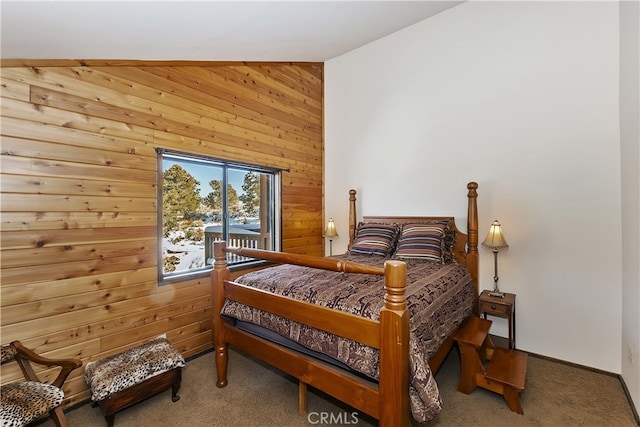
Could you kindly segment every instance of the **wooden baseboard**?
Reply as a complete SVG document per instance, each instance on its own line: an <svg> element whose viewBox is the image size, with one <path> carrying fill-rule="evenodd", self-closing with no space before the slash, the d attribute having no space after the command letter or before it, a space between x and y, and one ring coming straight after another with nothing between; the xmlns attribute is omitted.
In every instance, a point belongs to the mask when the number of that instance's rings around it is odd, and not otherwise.
<svg viewBox="0 0 640 427"><path fill-rule="evenodd" d="M557 363L582 369L590 371L596 373L612 377L616 377L617 378L621 376L615 373L575 363L551 357L530 352L526 352L532 357L535 357L541 359L546 360Z"/></svg>
<svg viewBox="0 0 640 427"><path fill-rule="evenodd" d="M635 419L639 426L640 426L640 415L637 408L635 406L632 398L628 388L622 376L618 374L619 381L621 382L623 389L631 407Z"/></svg>

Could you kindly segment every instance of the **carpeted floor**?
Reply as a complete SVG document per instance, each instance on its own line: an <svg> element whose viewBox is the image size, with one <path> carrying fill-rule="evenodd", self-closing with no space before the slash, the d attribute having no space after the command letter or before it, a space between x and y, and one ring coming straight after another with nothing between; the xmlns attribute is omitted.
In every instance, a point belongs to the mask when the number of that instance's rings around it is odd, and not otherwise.
<svg viewBox="0 0 640 427"><path fill-rule="evenodd" d="M377 422L361 414L355 420L352 415L354 411L309 388L307 417L298 415L298 384L289 377L237 352L231 351L229 371L229 385L222 389L215 388L215 370L213 353L208 353L189 361L184 369L179 401L172 404L170 390L115 415L115 427L167 426L207 427L212 426L234 426L242 427L328 425L325 421L331 419L344 421L333 425L376 426ZM637 426L631 407L617 378L535 357L529 357L526 388L521 398L524 415L512 413L500 395L479 388L469 395L456 392L460 364L458 353L454 348L436 377L444 402L444 408L438 418L421 426L551 426L618 427ZM99 408L92 408L89 403L66 412L69 427L107 427ZM53 421L47 420L39 425L43 427L53 427Z"/></svg>

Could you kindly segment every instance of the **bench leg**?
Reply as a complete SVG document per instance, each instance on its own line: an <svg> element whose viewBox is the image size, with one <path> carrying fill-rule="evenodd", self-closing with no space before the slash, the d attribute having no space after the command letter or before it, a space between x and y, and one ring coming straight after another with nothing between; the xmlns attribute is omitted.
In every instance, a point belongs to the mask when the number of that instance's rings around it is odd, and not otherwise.
<svg viewBox="0 0 640 427"><path fill-rule="evenodd" d="M107 422L107 427L113 427L114 425L115 418L115 414L111 414L109 415L105 415L105 418Z"/></svg>
<svg viewBox="0 0 640 427"><path fill-rule="evenodd" d="M181 370L178 370L176 378L173 384L172 385L172 402L176 402L181 398L178 394L181 384Z"/></svg>

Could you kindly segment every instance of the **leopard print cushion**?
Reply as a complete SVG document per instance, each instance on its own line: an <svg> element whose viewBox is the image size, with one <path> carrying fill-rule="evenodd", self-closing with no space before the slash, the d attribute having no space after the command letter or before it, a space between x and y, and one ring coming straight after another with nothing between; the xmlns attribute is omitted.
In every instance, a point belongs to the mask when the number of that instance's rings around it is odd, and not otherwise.
<svg viewBox="0 0 640 427"><path fill-rule="evenodd" d="M14 359L14 358L17 353L17 351L13 345L6 345L1 347L1 361L0 363L4 364L4 363Z"/></svg>
<svg viewBox="0 0 640 427"><path fill-rule="evenodd" d="M28 382L20 382L4 385L0 388L0 425L3 427L14 427L23 426L37 419L62 403L64 399L64 394L62 390L52 385L38 382L26 381Z"/></svg>
<svg viewBox="0 0 640 427"><path fill-rule="evenodd" d="M101 401L110 395L142 382L151 377L178 367L185 366L184 357L164 338L156 338L145 343L140 346L112 356L93 362L88 363L85 368L84 378L91 391L93 401Z"/></svg>

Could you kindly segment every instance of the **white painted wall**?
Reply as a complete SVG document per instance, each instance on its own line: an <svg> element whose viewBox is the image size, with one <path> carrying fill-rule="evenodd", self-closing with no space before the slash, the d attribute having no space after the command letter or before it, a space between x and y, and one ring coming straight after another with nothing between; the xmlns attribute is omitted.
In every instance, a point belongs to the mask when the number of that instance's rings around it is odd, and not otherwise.
<svg viewBox="0 0 640 427"><path fill-rule="evenodd" d="M621 146L622 196L622 226L624 231L622 237L622 302L622 375L636 408L640 408L640 1L625 1L620 3L620 100Z"/></svg>
<svg viewBox="0 0 640 427"><path fill-rule="evenodd" d="M479 183L480 240L484 238L492 220L500 219L510 249L499 254L501 290L517 293L517 346L524 350L612 372L621 373L622 276L620 127L619 122L619 10L616 2L481 2L468 2L325 63L326 216L335 218L340 236L333 244L335 253L346 250L348 188L359 190L359 214L454 214L462 222L466 216L466 183L472 179ZM492 287L493 265L491 252L481 248L480 288ZM506 335L503 319L495 320L497 333Z"/></svg>

